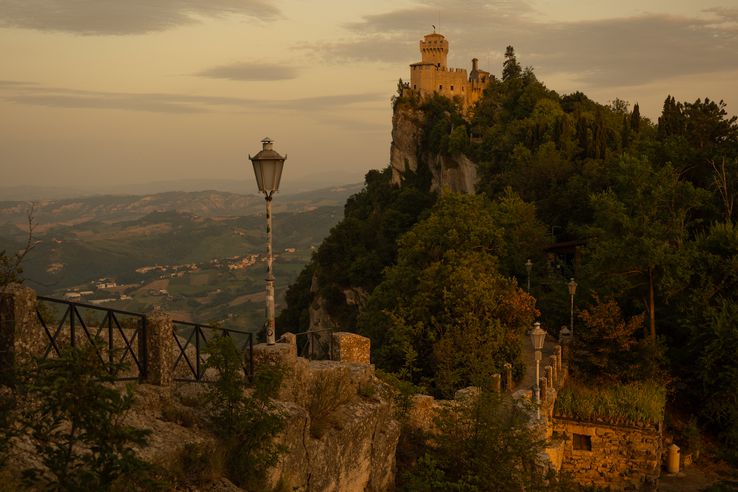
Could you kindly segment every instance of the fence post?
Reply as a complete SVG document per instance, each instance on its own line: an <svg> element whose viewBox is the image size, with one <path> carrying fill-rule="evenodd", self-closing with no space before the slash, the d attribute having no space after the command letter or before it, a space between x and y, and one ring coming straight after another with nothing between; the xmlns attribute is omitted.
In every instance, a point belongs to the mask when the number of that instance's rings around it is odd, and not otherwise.
<svg viewBox="0 0 738 492"><path fill-rule="evenodd" d="M504 364L505 374L505 390L508 392L512 392L513 387L512 368L512 364L510 363L506 363Z"/></svg>
<svg viewBox="0 0 738 492"><path fill-rule="evenodd" d="M495 373L491 375L492 390L496 393L501 393L501 376L499 373Z"/></svg>
<svg viewBox="0 0 738 492"><path fill-rule="evenodd" d="M139 348L139 356L144 362L145 372L141 377L145 383L163 386L167 386L171 384L173 377L173 327L171 317L156 307L145 319L144 342L143 346Z"/></svg>
<svg viewBox="0 0 738 492"><path fill-rule="evenodd" d="M15 369L19 363L23 364L31 361L33 357L43 354L45 336L39 326L37 310L37 300L35 291L19 284L8 284L0 294L0 384L13 385L14 381Z"/></svg>

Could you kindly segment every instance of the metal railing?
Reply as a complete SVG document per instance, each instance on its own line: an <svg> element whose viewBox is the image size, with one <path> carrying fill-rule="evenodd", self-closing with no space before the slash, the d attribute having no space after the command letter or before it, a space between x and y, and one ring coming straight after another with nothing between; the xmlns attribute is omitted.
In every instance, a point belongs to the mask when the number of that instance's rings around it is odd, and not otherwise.
<svg viewBox="0 0 738 492"><path fill-rule="evenodd" d="M73 347L89 344L93 346L101 363L119 380L131 380L146 378L146 317L142 314L88 304L79 303L41 296L37 296L38 302L36 310L37 317L48 341L42 350L41 357L45 359L61 355L62 348L66 345ZM122 365L127 367L120 373Z"/></svg>
<svg viewBox="0 0 738 492"><path fill-rule="evenodd" d="M333 330L329 329L322 330L308 331L296 334L297 344L297 356L312 360L333 360L333 338L332 336Z"/></svg>
<svg viewBox="0 0 738 492"><path fill-rule="evenodd" d="M242 364L244 372L247 377L253 375L253 333L231 329L215 327L201 324L179 321L173 321L173 335L177 348L175 352L176 358L173 364L174 381L187 382L207 382L212 380L211 375L207 374L206 366L207 360L207 346L210 341L219 336L231 338L237 348L242 354Z"/></svg>

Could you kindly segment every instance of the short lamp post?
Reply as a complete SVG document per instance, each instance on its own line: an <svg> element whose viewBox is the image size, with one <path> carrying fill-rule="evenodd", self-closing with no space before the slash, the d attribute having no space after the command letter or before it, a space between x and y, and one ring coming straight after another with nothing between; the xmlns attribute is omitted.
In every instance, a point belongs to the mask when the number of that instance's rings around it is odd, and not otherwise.
<svg viewBox="0 0 738 492"><path fill-rule="evenodd" d="M574 333L574 298L578 284L575 281L573 276L567 284L570 297L570 334L573 339Z"/></svg>
<svg viewBox="0 0 738 492"><path fill-rule="evenodd" d="M537 419L540 419L540 388L539 384L540 378L540 363L542 356L541 351L543 347L545 339L547 333L541 327L539 322L534 323L534 328L530 333L531 341L535 351L536 373L536 378L534 387L535 389L536 399Z"/></svg>
<svg viewBox="0 0 738 492"><path fill-rule="evenodd" d="M533 264L533 262L529 259L528 259L525 264L527 273L527 289L528 293L530 293L531 287L531 275Z"/></svg>
<svg viewBox="0 0 738 492"><path fill-rule="evenodd" d="M254 156L249 156L253 166L259 191L264 193L266 202L267 262L266 291L266 340L268 345L275 345L275 291L273 269L272 236L272 198L274 193L278 191L284 162L288 156L282 156L273 150L273 141L267 137L262 140L263 149Z"/></svg>

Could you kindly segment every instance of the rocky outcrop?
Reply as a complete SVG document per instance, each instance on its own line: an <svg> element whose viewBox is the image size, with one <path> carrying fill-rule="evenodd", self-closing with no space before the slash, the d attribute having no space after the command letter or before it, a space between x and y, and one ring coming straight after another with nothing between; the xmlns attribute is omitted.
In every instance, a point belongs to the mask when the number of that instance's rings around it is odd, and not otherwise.
<svg viewBox="0 0 738 492"><path fill-rule="evenodd" d="M310 290L312 301L309 307L310 331L334 330L337 326L336 322L332 319L325 306L325 301L320 294L317 274L313 274Z"/></svg>
<svg viewBox="0 0 738 492"><path fill-rule="evenodd" d="M423 112L407 106L396 106L393 115L392 141L390 151L390 164L392 168L392 179L394 184L401 184L402 175L408 171L416 172L419 165L427 165L433 176L431 190L440 190L447 189L452 192L469 193L475 193L478 179L476 164L463 154L448 155L432 154L421 154L421 148L422 128L425 123L425 116Z"/></svg>
<svg viewBox="0 0 738 492"><path fill-rule="evenodd" d="M416 172L418 165L418 156L422 134L422 128L425 122L425 117L422 111L415 110L411 108L397 106L393 112L392 125L392 140L390 150L390 163L393 175L393 183L400 184L402 173L409 171Z"/></svg>
<svg viewBox="0 0 738 492"><path fill-rule="evenodd" d="M427 156L425 160L428 164L432 174L433 178L431 189L434 191L439 190L448 190L452 192L472 194L476 192L476 185L478 181L477 168L476 164L463 154L457 154L452 156L440 155Z"/></svg>
<svg viewBox="0 0 738 492"><path fill-rule="evenodd" d="M255 349L255 363L257 368L264 364L279 365L287 369L285 378L280 386L278 398L288 416L287 426L279 439L287 450L278 466L273 471L270 482L275 486L280 482L291 490L302 491L390 491L394 486L395 452L401 427L394 417L394 410L389 389L374 376L374 365L340 361L309 361L297 357L292 347L285 343L279 343L274 346L258 345ZM356 350L350 351L351 358L366 359L355 354ZM367 357L369 347L365 347Z"/></svg>

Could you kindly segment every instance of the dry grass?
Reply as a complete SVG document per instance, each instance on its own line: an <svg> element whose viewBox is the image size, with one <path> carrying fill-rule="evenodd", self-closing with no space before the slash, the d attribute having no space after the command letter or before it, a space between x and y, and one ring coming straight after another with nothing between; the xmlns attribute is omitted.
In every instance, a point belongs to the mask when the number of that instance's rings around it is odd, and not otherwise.
<svg viewBox="0 0 738 492"><path fill-rule="evenodd" d="M600 422L621 425L631 425L635 426L656 425L663 420L666 392L664 387L650 381L625 384L618 384L598 388L581 386L571 382L559 392L555 405L555 415L587 422Z"/></svg>
<svg viewBox="0 0 738 492"><path fill-rule="evenodd" d="M311 384L310 399L308 403L308 411L311 419L310 430L311 435L316 438L321 438L331 423L331 417L337 408L351 401L356 395L356 389L352 383L347 371L330 371L326 370L316 374Z"/></svg>

